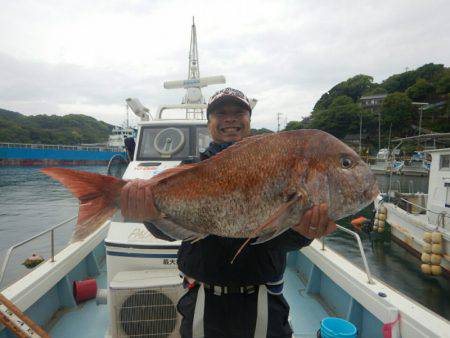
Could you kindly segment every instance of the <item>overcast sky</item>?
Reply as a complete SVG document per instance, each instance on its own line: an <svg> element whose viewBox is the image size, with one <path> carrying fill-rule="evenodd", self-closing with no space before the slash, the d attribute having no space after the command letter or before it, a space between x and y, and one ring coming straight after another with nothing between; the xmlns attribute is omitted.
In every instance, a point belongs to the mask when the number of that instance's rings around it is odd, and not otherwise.
<svg viewBox="0 0 450 338"><path fill-rule="evenodd" d="M165 80L181 80L186 78L192 17L196 20L201 76L224 75L229 86L243 90L248 96L259 99L252 118L253 127L276 129L276 113L283 112L288 120L299 120L308 114L321 95L339 82L360 73L372 75L377 83L391 75L432 62L450 65L450 1L299 1L226 1L78 0L1 1L0 20L0 107L29 115L82 113L113 124L121 124L125 119L125 98L136 97L153 112L162 103L180 103L184 90L167 90L162 87ZM217 85L204 88L203 93L206 98L221 87Z"/></svg>

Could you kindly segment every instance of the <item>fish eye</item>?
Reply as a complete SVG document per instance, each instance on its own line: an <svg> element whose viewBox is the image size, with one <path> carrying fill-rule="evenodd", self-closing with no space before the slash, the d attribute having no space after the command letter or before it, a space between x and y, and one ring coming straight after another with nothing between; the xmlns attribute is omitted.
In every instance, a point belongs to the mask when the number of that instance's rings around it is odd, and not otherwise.
<svg viewBox="0 0 450 338"><path fill-rule="evenodd" d="M349 158L344 157L340 160L342 168L347 169L351 168L353 164L352 160Z"/></svg>

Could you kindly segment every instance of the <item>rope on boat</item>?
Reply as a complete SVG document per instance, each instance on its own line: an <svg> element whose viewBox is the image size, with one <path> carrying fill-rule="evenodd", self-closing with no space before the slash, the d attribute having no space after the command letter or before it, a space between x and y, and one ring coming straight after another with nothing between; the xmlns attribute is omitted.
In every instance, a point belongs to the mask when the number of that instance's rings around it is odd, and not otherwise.
<svg viewBox="0 0 450 338"><path fill-rule="evenodd" d="M0 293L0 322L18 337L21 338L51 338L49 334L47 333L27 316L16 306L8 299Z"/></svg>

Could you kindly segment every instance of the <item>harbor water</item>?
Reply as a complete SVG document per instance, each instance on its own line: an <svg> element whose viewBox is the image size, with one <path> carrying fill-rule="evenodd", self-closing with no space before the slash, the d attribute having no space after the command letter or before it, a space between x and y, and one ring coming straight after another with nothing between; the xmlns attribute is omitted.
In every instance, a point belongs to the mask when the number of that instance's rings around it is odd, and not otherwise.
<svg viewBox="0 0 450 338"><path fill-rule="evenodd" d="M42 232L50 227L76 215L79 203L66 189L52 179L40 173L37 167L0 167L0 265L10 246ZM420 261L394 242L372 245L368 238L361 235L371 271L377 278L445 318L450 319L450 283L443 277L423 276L420 271ZM0 290L29 271L21 263L33 253L49 258L51 254L50 245L51 233L45 233L34 240L13 251L13 257L7 267L7 273L3 282L0 286ZM326 237L326 244L353 263L363 269L361 257L355 239L346 233L338 231ZM428 178L420 177L392 176L391 181L391 188L408 192L420 191L426 193ZM63 225L54 231L55 247L56 253L66 245L70 237L75 220ZM100 166L72 167L72 168L106 174L106 167ZM381 191L387 191L389 184L389 176L377 176ZM368 218L372 216L373 205L360 212ZM350 227L349 222L353 217L338 222L342 225Z"/></svg>

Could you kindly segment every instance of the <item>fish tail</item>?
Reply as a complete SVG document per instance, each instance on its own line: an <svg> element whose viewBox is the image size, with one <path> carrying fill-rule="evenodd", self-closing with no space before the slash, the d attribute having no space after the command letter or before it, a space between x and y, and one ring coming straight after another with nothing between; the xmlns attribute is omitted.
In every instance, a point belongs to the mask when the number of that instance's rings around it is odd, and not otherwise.
<svg viewBox="0 0 450 338"><path fill-rule="evenodd" d="M96 230L118 210L121 190L123 186L127 183L126 181L115 177L93 173L64 168L46 168L39 170L58 181L71 191L80 201L77 224L73 233L71 241L73 242L81 240L85 238Z"/></svg>

